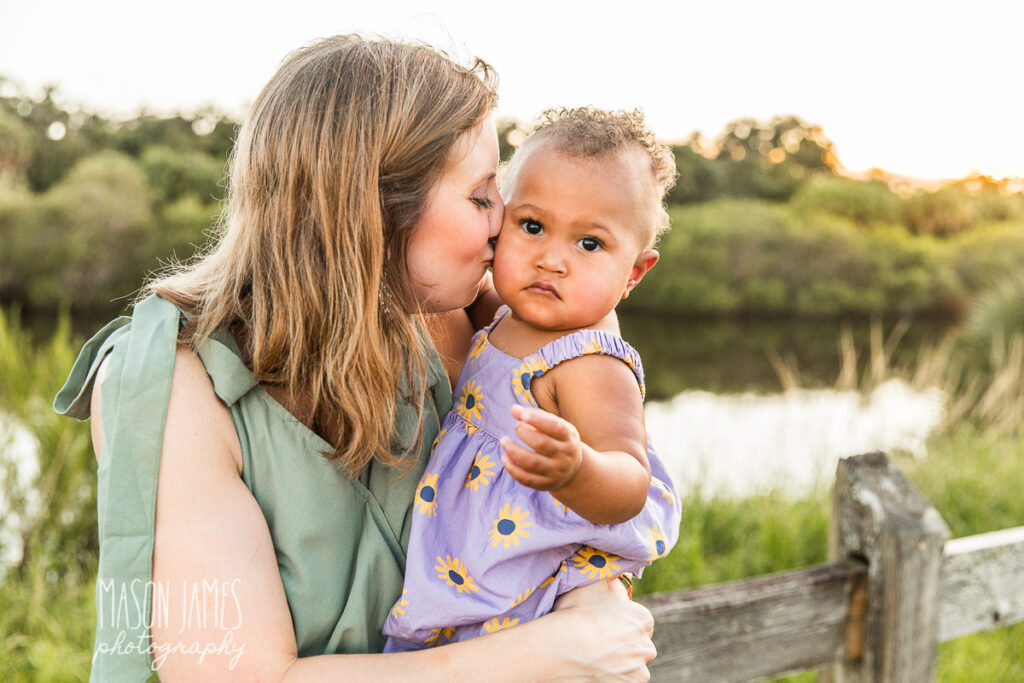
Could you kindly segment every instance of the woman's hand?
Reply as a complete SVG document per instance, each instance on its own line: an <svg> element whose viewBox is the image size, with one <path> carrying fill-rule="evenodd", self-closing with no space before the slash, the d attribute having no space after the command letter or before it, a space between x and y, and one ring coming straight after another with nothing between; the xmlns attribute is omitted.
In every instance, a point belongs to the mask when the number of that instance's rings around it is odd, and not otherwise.
<svg viewBox="0 0 1024 683"><path fill-rule="evenodd" d="M651 639L654 622L652 615L645 607L629 599L621 580L615 578L600 581L569 591L556 601L552 615L574 619L571 632L579 637L575 648L562 654L574 658L580 679L635 681L647 681L650 677L646 664L655 658L657 652Z"/></svg>

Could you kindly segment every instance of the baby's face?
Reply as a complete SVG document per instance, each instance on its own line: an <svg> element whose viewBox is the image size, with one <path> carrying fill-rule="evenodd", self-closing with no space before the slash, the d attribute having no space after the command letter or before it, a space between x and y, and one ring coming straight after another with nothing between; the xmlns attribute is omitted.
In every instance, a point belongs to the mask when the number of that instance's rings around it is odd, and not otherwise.
<svg viewBox="0 0 1024 683"><path fill-rule="evenodd" d="M494 282L499 295L517 317L538 328L548 330L571 330L594 325L609 313L645 271L642 261L648 253L646 242L657 215L658 200L647 161L642 155L629 150L602 158L579 159L566 156L542 140L525 150L506 186L504 220L497 243L493 268Z"/></svg>

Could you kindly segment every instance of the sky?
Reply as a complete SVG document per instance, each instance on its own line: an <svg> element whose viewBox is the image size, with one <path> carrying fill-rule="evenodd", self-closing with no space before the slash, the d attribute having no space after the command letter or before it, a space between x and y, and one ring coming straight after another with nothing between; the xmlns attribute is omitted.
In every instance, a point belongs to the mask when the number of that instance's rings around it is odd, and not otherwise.
<svg viewBox="0 0 1024 683"><path fill-rule="evenodd" d="M745 117L766 121L776 115L794 114L820 127L835 144L840 161L852 173L875 167L921 179L959 178L975 172L998 177L1024 176L1024 90L1020 73L1024 57L1024 2L1017 0L928 1L904 0L841 2L792 0L711 2L631 0L625 3L538 1L486 3L457 0L277 0L178 0L174 3L119 0L0 0L0 75L34 95L46 84L56 85L65 102L126 119L145 107L156 114L189 113L208 105L239 118L287 53L322 36L357 31L425 41L461 57L480 56L499 73L499 114L527 122L547 107L591 104L602 108L643 110L652 129L667 143L684 139L696 130L715 138L729 121Z"/></svg>

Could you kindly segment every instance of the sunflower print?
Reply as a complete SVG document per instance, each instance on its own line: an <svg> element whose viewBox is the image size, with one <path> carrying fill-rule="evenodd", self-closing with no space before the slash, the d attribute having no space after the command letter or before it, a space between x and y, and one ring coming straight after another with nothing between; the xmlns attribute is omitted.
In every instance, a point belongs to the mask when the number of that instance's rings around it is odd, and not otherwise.
<svg viewBox="0 0 1024 683"><path fill-rule="evenodd" d="M539 588L543 589L550 585L554 580L557 575L561 572L567 571L567 563L564 561L562 561L557 569L553 573L553 574L546 579L540 584Z"/></svg>
<svg viewBox="0 0 1024 683"><path fill-rule="evenodd" d="M445 580L448 585L456 588L457 593L467 593L477 591L479 588L474 579L469 575L466 567L460 559L446 555L443 561L439 555L436 559L438 563L434 568L439 571L438 578Z"/></svg>
<svg viewBox="0 0 1024 683"><path fill-rule="evenodd" d="M478 451L471 468L467 473L465 487L470 488L474 491L478 491L481 485L487 485L491 482L488 478L494 476L494 470L496 463L490 460L489 455L481 453L483 451Z"/></svg>
<svg viewBox="0 0 1024 683"><path fill-rule="evenodd" d="M620 567L614 562L620 558L600 550L595 549L589 546L583 546L571 559L575 566L591 580L596 580L600 578L609 578L619 573Z"/></svg>
<svg viewBox="0 0 1024 683"><path fill-rule="evenodd" d="M519 594L509 607L509 609L513 608L523 603L536 589L534 588L530 588L523 593Z"/></svg>
<svg viewBox="0 0 1024 683"><path fill-rule="evenodd" d="M661 498L667 498L670 505L674 505L675 501L674 495L667 485L657 478L652 476L651 481L652 485L659 489L662 493Z"/></svg>
<svg viewBox="0 0 1024 683"><path fill-rule="evenodd" d="M463 421L462 423L464 428L467 435L472 436L476 435L479 431L478 427L472 423Z"/></svg>
<svg viewBox="0 0 1024 683"><path fill-rule="evenodd" d="M431 647L449 641L456 631L455 627L445 627L441 628L430 629L432 635L427 638L423 643L429 647Z"/></svg>
<svg viewBox="0 0 1024 683"><path fill-rule="evenodd" d="M524 402L533 406L537 405L530 390L530 386L533 380L541 376L550 369L544 360L538 356L534 356L524 361L513 373L512 383L515 394L521 397Z"/></svg>
<svg viewBox="0 0 1024 683"><path fill-rule="evenodd" d="M433 440L430 451L430 454L433 454L434 449L436 448L439 442L440 438L444 437L447 431L447 428L441 430L437 437Z"/></svg>
<svg viewBox="0 0 1024 683"><path fill-rule="evenodd" d="M482 395L482 388L474 381L470 379L464 387L457 406L457 411L459 415L469 422L472 419L480 420L483 408Z"/></svg>
<svg viewBox="0 0 1024 683"><path fill-rule="evenodd" d="M403 607L410 605L409 601L405 600L405 596L408 592L408 589L403 589L402 595L392 611L392 617L396 619L400 616L404 616L405 614Z"/></svg>
<svg viewBox="0 0 1024 683"><path fill-rule="evenodd" d="M487 332L482 332L474 344L468 356L471 365L477 357L478 358L483 350L488 344Z"/></svg>
<svg viewBox="0 0 1024 683"><path fill-rule="evenodd" d="M510 512L511 503L506 503L499 513L499 517L494 520L489 536L493 548L503 542L506 550L512 545L519 546L520 538L529 538L530 534L524 529L533 526L532 522L523 521L530 515L518 506Z"/></svg>
<svg viewBox="0 0 1024 683"><path fill-rule="evenodd" d="M656 525L652 527L647 540L649 549L652 553L647 560L652 561L665 555L667 551L667 546L664 534L659 529Z"/></svg>
<svg viewBox="0 0 1024 683"><path fill-rule="evenodd" d="M583 348L583 353L587 355L596 354L604 354L604 349L596 335L593 335L588 342Z"/></svg>
<svg viewBox="0 0 1024 683"><path fill-rule="evenodd" d="M437 505L436 501L438 474L425 473L416 490L414 503L417 509L420 514L426 514L429 518L433 518L437 513Z"/></svg>
<svg viewBox="0 0 1024 683"><path fill-rule="evenodd" d="M493 633L500 630L516 626L519 622L519 618L512 619L505 617L500 625L497 616L490 621L485 623L484 626L485 630L489 633Z"/></svg>
<svg viewBox="0 0 1024 683"><path fill-rule="evenodd" d="M556 507L561 507L564 514L569 511L569 507L561 501L557 499L554 495L549 492L549 496L550 496L553 502Z"/></svg>

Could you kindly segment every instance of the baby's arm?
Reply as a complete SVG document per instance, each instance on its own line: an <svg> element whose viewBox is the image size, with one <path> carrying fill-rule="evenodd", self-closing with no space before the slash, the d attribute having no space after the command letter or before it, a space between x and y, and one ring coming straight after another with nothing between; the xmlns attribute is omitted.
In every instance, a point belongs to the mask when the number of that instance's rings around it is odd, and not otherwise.
<svg viewBox="0 0 1024 683"><path fill-rule="evenodd" d="M532 488L548 491L582 517L596 524L613 524L630 520L642 510L648 495L650 480L641 394L633 372L618 358L601 355L588 355L561 364L533 382L531 390L542 410L513 407L513 416L517 418L516 433L529 448L524 448L506 436L500 441L505 453L502 459L507 471L519 482Z"/></svg>

